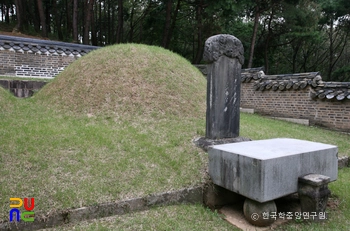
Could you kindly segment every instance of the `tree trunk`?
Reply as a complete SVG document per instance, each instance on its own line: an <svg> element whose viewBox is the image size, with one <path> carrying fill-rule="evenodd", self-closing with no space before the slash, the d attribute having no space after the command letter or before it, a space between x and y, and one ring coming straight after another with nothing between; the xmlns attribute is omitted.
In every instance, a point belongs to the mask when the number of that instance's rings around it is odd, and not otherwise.
<svg viewBox="0 0 350 231"><path fill-rule="evenodd" d="M73 3L73 17L72 21L73 23L72 22L73 36L73 41L74 43L78 43L78 0L74 0Z"/></svg>
<svg viewBox="0 0 350 231"><path fill-rule="evenodd" d="M334 42L333 38L334 26L333 18L331 18L330 27L329 40L330 38L329 53L329 61L328 68L327 79L330 81L332 81L331 73L332 73L334 51L333 46Z"/></svg>
<svg viewBox="0 0 350 231"><path fill-rule="evenodd" d="M92 15L91 24L91 41L92 45L97 46L98 44L97 38L96 27L95 22L96 24L95 15L99 15L97 14L97 10L95 7L95 11Z"/></svg>
<svg viewBox="0 0 350 231"><path fill-rule="evenodd" d="M86 0L85 9L86 10L85 15L84 31L83 40L83 44L89 44L90 39L88 38L90 37L89 35L91 24L91 20L93 12L93 8L94 0Z"/></svg>
<svg viewBox="0 0 350 231"><path fill-rule="evenodd" d="M73 1L71 0L66 0L66 20L65 24L66 28L67 28L65 38L70 37L70 36L72 33L72 9Z"/></svg>
<svg viewBox="0 0 350 231"><path fill-rule="evenodd" d="M255 8L254 26L253 31L251 42L250 51L249 59L248 64L248 68L252 68L254 53L255 46L257 33L258 29L260 14L260 10L258 4Z"/></svg>
<svg viewBox="0 0 350 231"><path fill-rule="evenodd" d="M115 13L114 0L113 3L111 7L111 24L109 26L111 29L111 33L110 44L112 44L116 43L116 39L115 30L116 30L115 25Z"/></svg>
<svg viewBox="0 0 350 231"><path fill-rule="evenodd" d="M131 42L133 42L134 32L134 26L135 28L134 19L135 7L133 4L132 7L130 17L129 19L130 23L129 37L128 41Z"/></svg>
<svg viewBox="0 0 350 231"><path fill-rule="evenodd" d="M181 0L178 0L177 3L174 13L172 20L172 21L169 33L168 38L166 42L167 42L167 47L171 46L170 45L171 40L172 36L176 23L178 13L180 8Z"/></svg>
<svg viewBox="0 0 350 231"><path fill-rule="evenodd" d="M61 42L63 40L63 36L61 24L61 17L59 13L58 14L58 9L56 1L53 1L53 5L52 9L53 7L53 12L55 20L55 27L57 31L58 38Z"/></svg>
<svg viewBox="0 0 350 231"><path fill-rule="evenodd" d="M41 28L42 32L42 36L45 37L47 37L47 33L46 22L45 15L44 11L43 4L42 0L37 0L38 12L39 12Z"/></svg>
<svg viewBox="0 0 350 231"><path fill-rule="evenodd" d="M107 32L108 30L107 37L107 41L106 39L107 44L111 44L111 32L110 21L111 21L110 17L111 1L112 0L107 0L108 4L106 4L107 12Z"/></svg>
<svg viewBox="0 0 350 231"><path fill-rule="evenodd" d="M270 41L273 35L272 28L271 26L274 13L274 11L272 8L268 23L268 32L267 37L265 43L264 53L265 69L265 73L268 74L269 72L269 60L268 53L269 49Z"/></svg>
<svg viewBox="0 0 350 231"><path fill-rule="evenodd" d="M41 23L39 11L37 3L37 1L34 2L35 6L33 8L33 13L34 11L32 19L34 25L34 29L36 33L42 33L41 28Z"/></svg>
<svg viewBox="0 0 350 231"><path fill-rule="evenodd" d="M8 3L6 6L6 8L5 21L8 25L10 22L10 16L9 11L10 13L10 7Z"/></svg>
<svg viewBox="0 0 350 231"><path fill-rule="evenodd" d="M172 1L173 0L168 0L166 6L166 19L164 29L162 44L162 48L163 47L167 49L169 45L167 41L169 41L168 36L169 38L170 33L171 21Z"/></svg>
<svg viewBox="0 0 350 231"><path fill-rule="evenodd" d="M104 45L104 42L102 38L103 27L102 22L102 2L100 2L99 7L99 41L100 45Z"/></svg>
<svg viewBox="0 0 350 231"><path fill-rule="evenodd" d="M197 5L196 15L197 21L197 50L196 55L193 61L194 64L200 63L200 62L202 59L204 48L202 30L203 30L202 19L203 1L204 0L200 0Z"/></svg>
<svg viewBox="0 0 350 231"><path fill-rule="evenodd" d="M50 27L51 17L52 15L50 7L51 5L47 1L43 1L46 2L44 9L45 9L45 19L46 35L47 35L51 33L51 25ZM42 1L44 0L40 0Z"/></svg>
<svg viewBox="0 0 350 231"><path fill-rule="evenodd" d="M116 43L118 43L118 44L122 42L123 32L123 0L118 0L117 5L118 3L118 17L117 28L116 39ZM132 9L131 18L132 21L133 11L135 9Z"/></svg>
<svg viewBox="0 0 350 231"><path fill-rule="evenodd" d="M24 12L23 8L23 4L22 0L15 0L16 10L17 23L13 30L13 31L18 32L22 31L23 29L23 21L25 17L23 12Z"/></svg>

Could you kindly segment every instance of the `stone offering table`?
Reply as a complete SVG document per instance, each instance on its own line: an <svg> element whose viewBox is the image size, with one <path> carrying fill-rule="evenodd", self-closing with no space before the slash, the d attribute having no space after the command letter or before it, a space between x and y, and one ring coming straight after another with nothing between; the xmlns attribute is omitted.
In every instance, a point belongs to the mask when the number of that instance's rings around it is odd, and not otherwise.
<svg viewBox="0 0 350 231"><path fill-rule="evenodd" d="M320 174L329 177L329 182L337 180L338 168L337 156L338 150L336 146L325 144L301 140L284 138L277 139L262 140L247 142L226 144L213 146L209 151L209 173L212 179L213 183L234 192L244 196L254 201L261 203L263 208L268 203L278 198L298 192L299 178L309 174Z"/></svg>

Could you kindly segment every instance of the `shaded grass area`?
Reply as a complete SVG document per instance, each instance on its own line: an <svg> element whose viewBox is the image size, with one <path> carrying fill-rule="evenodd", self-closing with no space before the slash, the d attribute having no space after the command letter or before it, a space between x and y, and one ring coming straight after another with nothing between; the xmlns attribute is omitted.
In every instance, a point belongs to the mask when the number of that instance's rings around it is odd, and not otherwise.
<svg viewBox="0 0 350 231"><path fill-rule="evenodd" d="M73 224L45 230L55 230L59 231L72 230L90 231L95 230L103 231L104 230L180 230L215 230L219 231L224 230L241 230L231 226L231 225L223 220L221 215L203 207L202 205L173 205L175 206L159 207L146 211L128 214L120 216L116 216L100 219L95 219L90 221L82 222L78 224Z"/></svg>

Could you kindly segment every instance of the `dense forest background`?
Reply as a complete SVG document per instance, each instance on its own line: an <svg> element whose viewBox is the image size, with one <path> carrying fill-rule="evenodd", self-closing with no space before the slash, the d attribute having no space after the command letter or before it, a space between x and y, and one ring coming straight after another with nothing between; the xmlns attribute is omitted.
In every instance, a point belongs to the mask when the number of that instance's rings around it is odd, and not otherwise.
<svg viewBox="0 0 350 231"><path fill-rule="evenodd" d="M12 31L32 35L38 35L56 40L102 46L119 43L140 43L161 46L180 54L195 64L201 63L205 40L210 36L221 33L232 34L241 40L245 48L245 61L244 68L264 66L266 74L275 74L320 71L324 80L331 81L350 81L350 46L349 42L350 22L350 0L344 0L0 0L0 29L10 27Z"/></svg>

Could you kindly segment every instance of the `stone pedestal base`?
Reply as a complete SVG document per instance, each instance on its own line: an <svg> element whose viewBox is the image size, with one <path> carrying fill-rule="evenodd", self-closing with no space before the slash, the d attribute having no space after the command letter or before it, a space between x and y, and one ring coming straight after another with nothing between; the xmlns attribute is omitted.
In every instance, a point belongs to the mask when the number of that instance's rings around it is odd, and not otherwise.
<svg viewBox="0 0 350 231"><path fill-rule="evenodd" d="M219 139L211 139L203 137L199 137L194 139L193 142L196 146L202 149L207 152L209 149L215 145L232 143L236 143L250 141L252 140L250 138L240 137L231 138Z"/></svg>
<svg viewBox="0 0 350 231"><path fill-rule="evenodd" d="M310 174L302 177L299 177L298 192L300 200L301 206L301 211L311 217L312 216L314 221L321 221L325 219L324 215L326 209L328 198L331 193L328 188L328 184L330 181L330 177L322 175L316 174Z"/></svg>
<svg viewBox="0 0 350 231"><path fill-rule="evenodd" d="M214 209L230 204L243 203L245 199L243 196L231 191L221 187L214 184L208 184L203 190L203 198L204 204L210 208L210 209Z"/></svg>
<svg viewBox="0 0 350 231"><path fill-rule="evenodd" d="M247 198L244 203L243 209L244 215L247 221L253 225L262 227L271 225L276 220L272 218L271 214L277 214L277 209L276 205L274 201L270 201L262 203L252 200Z"/></svg>

